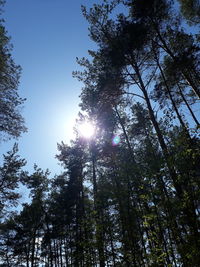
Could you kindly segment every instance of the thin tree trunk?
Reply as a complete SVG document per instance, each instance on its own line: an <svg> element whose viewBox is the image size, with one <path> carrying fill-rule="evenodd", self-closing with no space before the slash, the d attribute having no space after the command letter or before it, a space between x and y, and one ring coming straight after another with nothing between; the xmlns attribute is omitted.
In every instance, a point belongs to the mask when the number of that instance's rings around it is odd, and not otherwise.
<svg viewBox="0 0 200 267"><path fill-rule="evenodd" d="M114 245L113 239L112 230L110 227L110 226L109 224L109 228L110 242L112 255L113 263L113 267L116 267L116 259Z"/></svg>
<svg viewBox="0 0 200 267"><path fill-rule="evenodd" d="M96 168L96 160L95 153L94 140L91 140L91 146L92 164L92 173L93 185L94 203L94 208L96 212L95 218L96 226L96 232L97 246L99 257L99 266L101 267L105 267L105 260L104 249L104 245L102 229L102 223L100 219L100 214L98 201L97 196L97 187Z"/></svg>
<svg viewBox="0 0 200 267"><path fill-rule="evenodd" d="M149 97L142 79L138 68L137 65L134 65L134 68L138 78L140 85L142 91L146 102L149 113L150 119L153 125L157 135L159 143L166 161L169 171L170 175L174 185L176 191L178 196L181 198L182 194L183 193L181 188L177 181L177 176L173 166L171 166L170 158L167 146L166 145L161 131L157 121L154 114L150 101Z"/></svg>
<svg viewBox="0 0 200 267"><path fill-rule="evenodd" d="M166 80L164 73L157 57L155 53L154 51L154 53L156 62L160 71L162 77L166 88L168 94L171 101L173 107L180 123L183 128L187 133L188 137L189 135L189 133L187 128L179 112L177 106L176 108L176 104L174 100L169 87Z"/></svg>
<svg viewBox="0 0 200 267"><path fill-rule="evenodd" d="M31 254L31 267L34 267L34 263L35 253L35 246L36 234L36 230L34 230L33 235L32 247Z"/></svg>
<svg viewBox="0 0 200 267"><path fill-rule="evenodd" d="M129 141L129 140L124 124L118 111L116 105L114 107L116 113L119 120L119 122L122 128L127 144L128 148L132 158L132 159L135 164L135 160L133 150Z"/></svg>
<svg viewBox="0 0 200 267"><path fill-rule="evenodd" d="M182 91L179 85L177 83L178 89L179 87L179 92L185 104L190 112L191 115L197 126L200 125L200 123L196 117L190 106L187 101L183 93L182 92Z"/></svg>
<svg viewBox="0 0 200 267"><path fill-rule="evenodd" d="M186 80L187 81L189 86L191 86L191 87L198 98L199 100L200 98L200 91L199 89L188 74L186 70L180 66L180 71L182 72L183 76ZM169 47L168 46L163 37L162 37L160 32L158 28L153 21L152 19L152 23L160 40L162 44L164 49L174 61L176 63L177 61L173 53Z"/></svg>

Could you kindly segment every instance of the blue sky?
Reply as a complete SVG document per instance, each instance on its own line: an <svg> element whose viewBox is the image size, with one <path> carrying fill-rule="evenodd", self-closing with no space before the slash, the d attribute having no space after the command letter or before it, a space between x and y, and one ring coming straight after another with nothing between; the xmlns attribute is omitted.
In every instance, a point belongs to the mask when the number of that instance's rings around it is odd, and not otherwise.
<svg viewBox="0 0 200 267"><path fill-rule="evenodd" d="M87 56L87 50L92 49L94 45L88 36L88 25L81 12L81 4L89 6L98 1L74 0L7 0L4 10L3 18L5 19L5 26L11 38L11 42L14 46L12 54L16 63L21 65L22 69L22 75L19 90L20 96L27 99L23 109L23 113L28 129L28 133L24 134L17 142L19 143L19 154L27 160L27 169L31 171L34 163L43 169L49 168L52 174L61 172L55 157L57 150L57 144L62 141L67 142L73 137L73 128L75 119L79 109L78 105L80 101L78 97L81 91L81 83L72 78L72 71L79 68L76 62L76 57ZM1 155L12 148L14 140L5 143L1 143Z"/></svg>

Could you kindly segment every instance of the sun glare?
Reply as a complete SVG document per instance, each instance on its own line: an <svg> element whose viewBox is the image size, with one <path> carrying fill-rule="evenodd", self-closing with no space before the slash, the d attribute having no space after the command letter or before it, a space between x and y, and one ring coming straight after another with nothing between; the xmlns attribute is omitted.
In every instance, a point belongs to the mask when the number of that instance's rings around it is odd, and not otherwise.
<svg viewBox="0 0 200 267"><path fill-rule="evenodd" d="M93 125L92 124L88 122L85 122L80 125L79 126L79 131L82 136L86 138L91 138L94 134L95 130Z"/></svg>

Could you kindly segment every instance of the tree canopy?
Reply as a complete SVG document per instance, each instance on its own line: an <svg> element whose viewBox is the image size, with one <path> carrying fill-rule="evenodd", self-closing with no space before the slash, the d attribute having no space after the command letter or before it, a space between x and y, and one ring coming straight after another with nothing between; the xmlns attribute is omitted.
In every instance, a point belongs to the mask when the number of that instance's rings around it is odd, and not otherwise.
<svg viewBox="0 0 200 267"><path fill-rule="evenodd" d="M23 103L25 99L20 98L18 92L19 80L21 72L21 67L15 64L11 54L12 50L12 46L10 42L10 38L5 28L3 19L0 17L0 139L2 140L10 138L15 138L19 137L22 133L26 131L26 127L24 125L24 120L21 114L21 108ZM3 5L5 1L0 1L0 16L1 14Z"/></svg>
<svg viewBox="0 0 200 267"><path fill-rule="evenodd" d="M34 267L38 266L59 267L70 266L81 267L85 266L116 267L122 266L147 267L200 267L200 259L199 203L200 197L200 127L199 123L200 79L199 72L200 54L199 37L190 27L199 27L197 20L191 25L191 16L196 18L196 14L190 15L183 10L182 1L158 0L111 1L105 0L100 4L96 4L91 8L82 7L83 14L89 24L89 35L96 45L96 49L89 52L88 58L77 59L78 64L82 67L82 71L76 71L72 74L83 83L81 95L81 109L76 124L76 136L70 144L62 143L58 145L58 159L63 168L63 172L50 179L48 171L43 171L35 165L34 174L20 171L25 161L20 160L10 153L0 171L7 180L5 195L13 197L10 191L14 188L9 183L12 176L15 188L17 182L23 183L30 191L30 202L23 205L21 211L2 218L0 237L0 266L19 266ZM93 136L88 139L81 135L78 127L85 122L90 122L95 128ZM0 197L5 189L0 187Z"/></svg>

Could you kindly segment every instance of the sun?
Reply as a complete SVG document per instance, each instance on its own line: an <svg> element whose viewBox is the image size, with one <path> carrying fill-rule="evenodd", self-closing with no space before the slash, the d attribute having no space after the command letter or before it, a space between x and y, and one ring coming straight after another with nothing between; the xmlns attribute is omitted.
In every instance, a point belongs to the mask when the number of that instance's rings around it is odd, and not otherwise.
<svg viewBox="0 0 200 267"><path fill-rule="evenodd" d="M80 124L78 128L79 129L79 133L82 134L80 135L88 139L92 137L94 135L95 131L95 129L93 125L89 122L85 122L81 124Z"/></svg>

